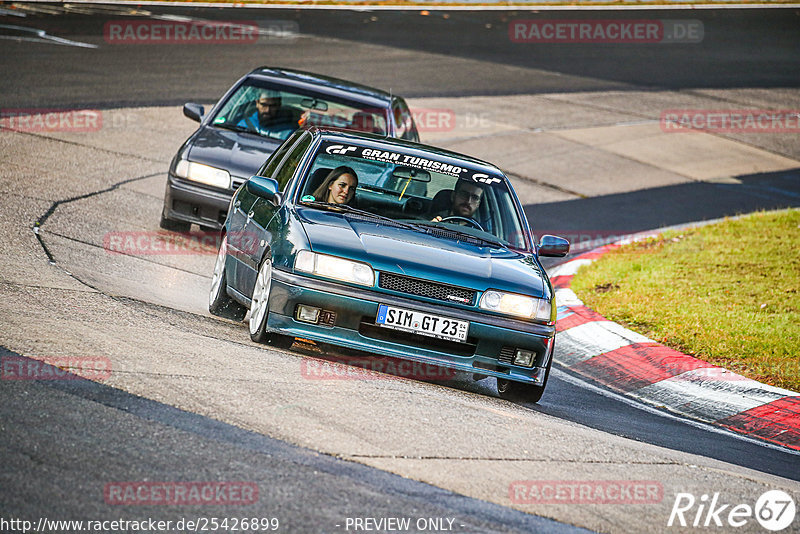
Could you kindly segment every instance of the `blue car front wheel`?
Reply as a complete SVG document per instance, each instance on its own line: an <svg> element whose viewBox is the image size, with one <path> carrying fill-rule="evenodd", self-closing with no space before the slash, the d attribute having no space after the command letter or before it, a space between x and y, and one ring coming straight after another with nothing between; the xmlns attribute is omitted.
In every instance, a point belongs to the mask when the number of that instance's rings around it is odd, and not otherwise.
<svg viewBox="0 0 800 534"><path fill-rule="evenodd" d="M262 262L259 270L251 301L249 324L249 332L252 341L259 343L268 343L283 348L287 348L291 346L293 342L293 338L267 332L266 327L269 314L269 299L271 290L272 274L272 263L269 257Z"/></svg>
<svg viewBox="0 0 800 534"><path fill-rule="evenodd" d="M272 272L272 263L270 258L266 258L261 265L259 269L251 301L249 325L250 338L254 341L260 343L265 343L267 339L266 326L269 310L269 297L271 288Z"/></svg>

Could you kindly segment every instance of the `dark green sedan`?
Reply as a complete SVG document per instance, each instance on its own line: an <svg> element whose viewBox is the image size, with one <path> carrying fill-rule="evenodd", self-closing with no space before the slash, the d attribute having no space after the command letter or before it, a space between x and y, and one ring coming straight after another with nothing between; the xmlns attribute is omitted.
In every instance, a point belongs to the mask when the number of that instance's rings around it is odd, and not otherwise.
<svg viewBox="0 0 800 534"><path fill-rule="evenodd" d="M521 206L506 176L492 164L437 148L380 136L314 128L295 131L233 196L223 230L224 234L214 268L209 308L212 313L240 320L249 312L249 329L252 340L266 342L300 338L497 378L500 396L538 402L545 388L554 350L556 308L553 289L538 256L564 256L570 248L567 240L546 235L535 245Z"/></svg>

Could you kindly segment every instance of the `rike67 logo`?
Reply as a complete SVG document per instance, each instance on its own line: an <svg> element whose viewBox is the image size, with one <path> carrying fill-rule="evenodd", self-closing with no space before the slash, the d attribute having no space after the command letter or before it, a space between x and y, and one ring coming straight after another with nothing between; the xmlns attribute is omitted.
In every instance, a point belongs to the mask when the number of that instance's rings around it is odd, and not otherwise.
<svg viewBox="0 0 800 534"><path fill-rule="evenodd" d="M791 496L780 490L771 490L762 494L756 501L754 506L744 503L736 504L726 503L720 498L720 494L716 492L711 496L704 494L698 499L690 493L678 493L666 526L695 527L732 527L737 528L745 526L754 518L765 529L776 532L783 530L790 526L794 520L796 513L795 503Z"/></svg>

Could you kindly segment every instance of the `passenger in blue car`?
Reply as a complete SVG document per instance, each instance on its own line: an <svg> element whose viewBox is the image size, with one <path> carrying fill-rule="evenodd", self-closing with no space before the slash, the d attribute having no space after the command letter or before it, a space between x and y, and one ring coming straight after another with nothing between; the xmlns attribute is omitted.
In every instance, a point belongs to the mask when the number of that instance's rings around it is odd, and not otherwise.
<svg viewBox="0 0 800 534"><path fill-rule="evenodd" d="M292 110L282 106L282 100L280 92L271 90L262 90L255 101L256 105L256 110L252 115L241 120L237 125L263 135L267 134L276 129L283 129L290 128L294 131L298 126L297 118Z"/></svg>
<svg viewBox="0 0 800 534"><path fill-rule="evenodd" d="M482 221L477 219L477 213L483 198L484 190L480 185L463 180L458 180L453 191L450 196L451 208L436 213L432 220L434 222L440 222L445 219L450 218L456 218L469 219L479 223L484 231L492 232L491 218ZM459 219L453 219L452 222L458 223Z"/></svg>
<svg viewBox="0 0 800 534"><path fill-rule="evenodd" d="M314 191L313 195L317 201L339 204L351 204L354 198L358 182L358 178L356 173L352 168L345 166L341 166L332 170L318 188Z"/></svg>

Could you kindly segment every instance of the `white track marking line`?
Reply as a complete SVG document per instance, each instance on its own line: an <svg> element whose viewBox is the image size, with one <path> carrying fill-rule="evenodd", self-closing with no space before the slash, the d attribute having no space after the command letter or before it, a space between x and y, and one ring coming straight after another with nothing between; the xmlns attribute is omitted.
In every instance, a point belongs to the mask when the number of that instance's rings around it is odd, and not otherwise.
<svg viewBox="0 0 800 534"><path fill-rule="evenodd" d="M24 32L34 34L35 37L6 35L0 35L0 39L24 41L43 42L52 44L65 45L86 48L99 48L95 45L61 38L47 34L45 30L21 26L0 24L0 30L6 29Z"/></svg>

